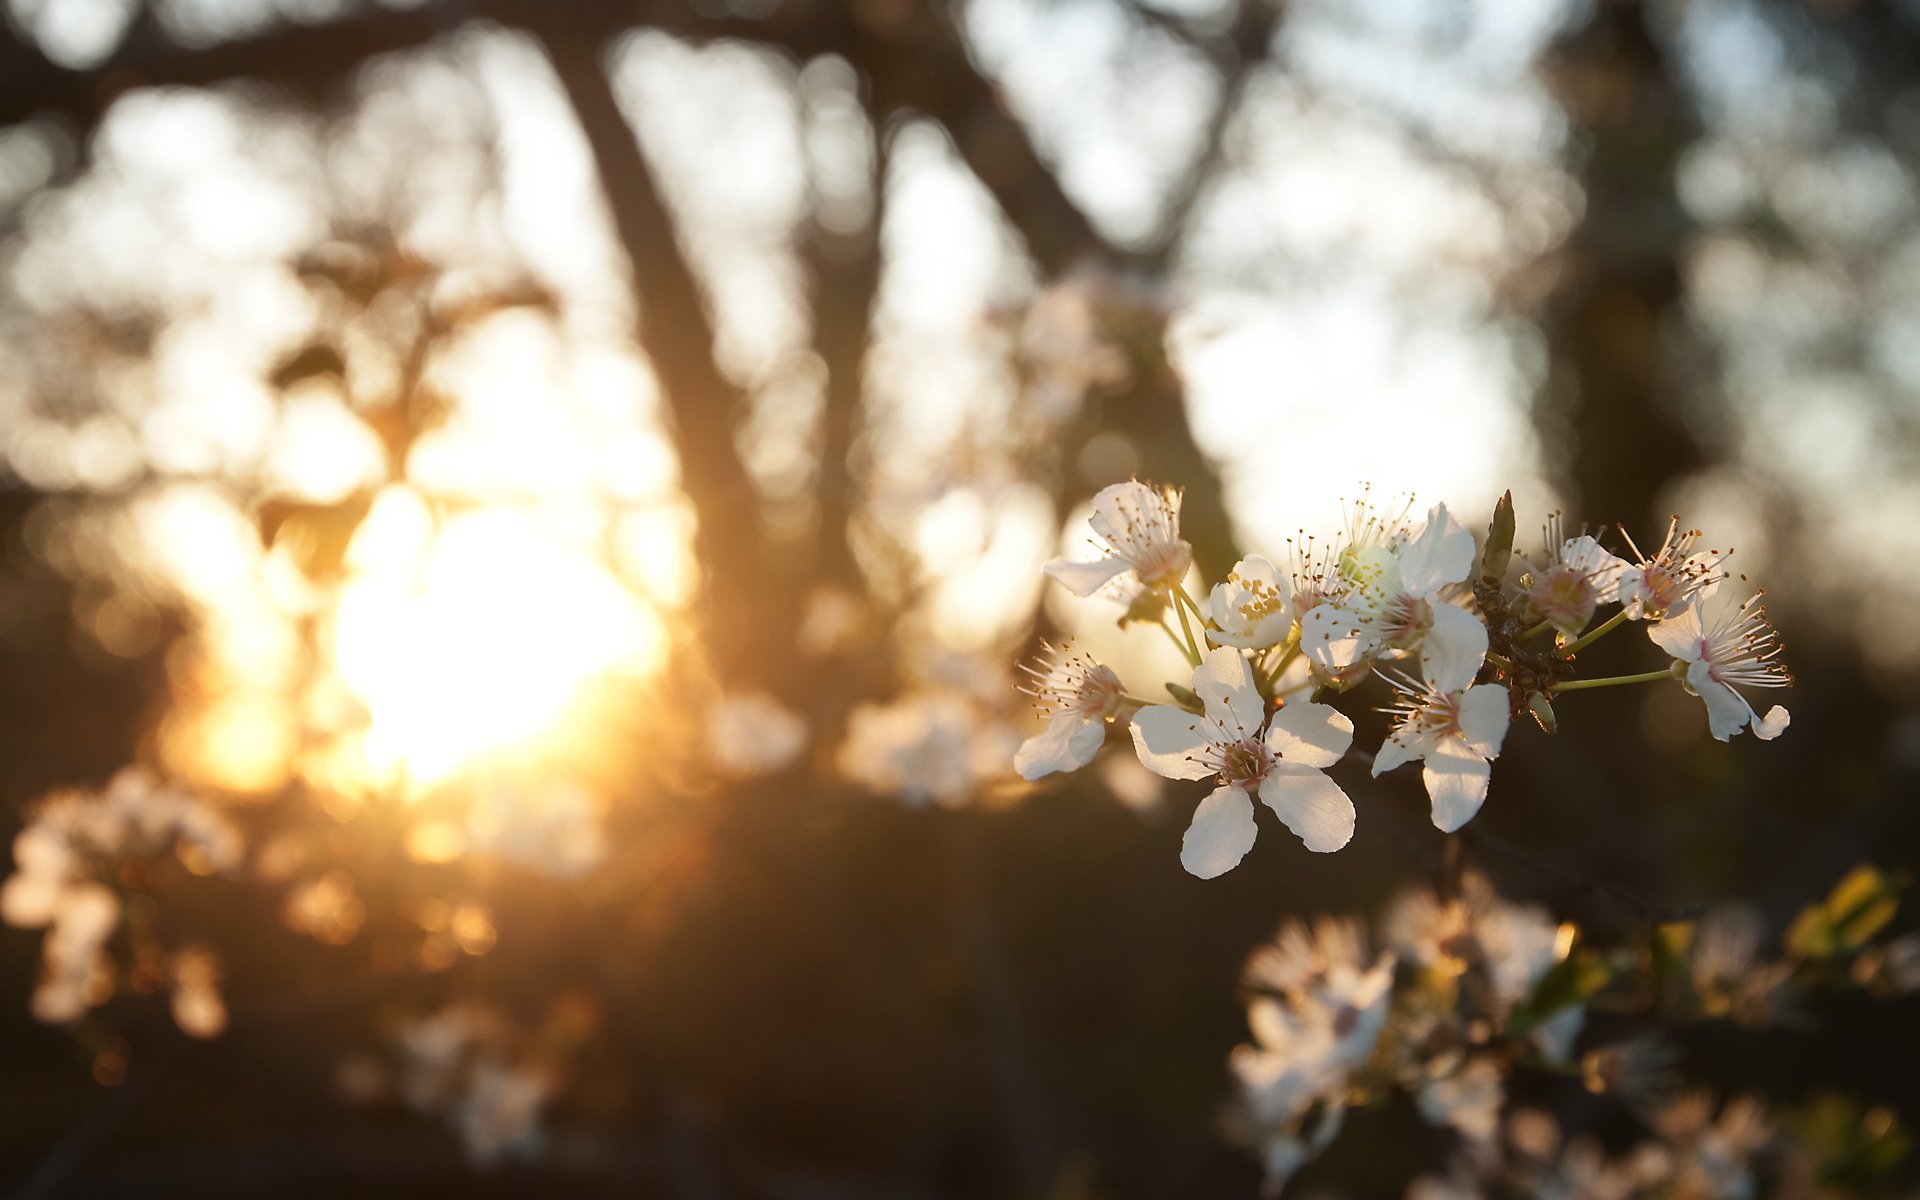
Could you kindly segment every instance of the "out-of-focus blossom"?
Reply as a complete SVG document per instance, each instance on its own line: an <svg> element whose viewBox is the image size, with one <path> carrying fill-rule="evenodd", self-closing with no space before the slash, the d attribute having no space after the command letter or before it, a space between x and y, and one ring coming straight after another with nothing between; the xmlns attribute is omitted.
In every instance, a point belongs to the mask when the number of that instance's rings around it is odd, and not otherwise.
<svg viewBox="0 0 1920 1200"><path fill-rule="evenodd" d="M985 784L1003 775L1014 754L1011 731L997 721L985 718L963 697L947 692L927 692L903 697L887 704L867 704L856 707L849 716L846 738L836 757L843 774L873 791L900 797L909 807L920 808L930 804L951 808L966 805Z"/></svg>
<svg viewBox="0 0 1920 1200"><path fill-rule="evenodd" d="M218 965L212 954L203 948L191 948L174 955L171 965L173 988L170 1006L176 1025L190 1036L203 1039L215 1037L225 1030L227 1023L227 1009L219 989Z"/></svg>
<svg viewBox="0 0 1920 1200"><path fill-rule="evenodd" d="M1395 724L1376 757L1372 773L1376 776L1414 759L1424 760L1423 779L1431 800L1433 824L1444 832L1455 832L1478 812L1487 794L1492 761L1498 754L1509 724L1509 696L1499 684L1473 684L1488 649L1486 628L1474 622L1464 638L1428 645L1444 651L1426 658L1424 680L1402 677L1392 680L1401 697L1394 708Z"/></svg>
<svg viewBox="0 0 1920 1200"><path fill-rule="evenodd" d="M330 945L344 945L356 936L365 918L366 910L351 877L344 870L334 869L298 885L289 892L283 904L282 919L289 927Z"/></svg>
<svg viewBox="0 0 1920 1200"><path fill-rule="evenodd" d="M1671 1149L1674 1164L1671 1194L1702 1200L1748 1200L1756 1194L1757 1184L1752 1160L1775 1136L1761 1103L1753 1097L1737 1097L1727 1102L1715 1118L1713 1099L1704 1092L1693 1092L1673 1100L1652 1114L1651 1123Z"/></svg>
<svg viewBox="0 0 1920 1200"><path fill-rule="evenodd" d="M1505 1099L1504 1071L1499 1062L1487 1056L1475 1056L1460 1060L1436 1062L1416 1094L1416 1104L1422 1116L1432 1124L1451 1127L1471 1142L1484 1145L1492 1142L1499 1132L1501 1107Z"/></svg>
<svg viewBox="0 0 1920 1200"><path fill-rule="evenodd" d="M465 823L470 851L523 866L557 880L575 879L597 868L606 859L607 849L602 802L584 786L566 781L555 781L534 786L494 785L480 787L469 808Z"/></svg>
<svg viewBox="0 0 1920 1200"><path fill-rule="evenodd" d="M1091 762L1104 743L1108 721L1120 712L1124 699L1122 684L1114 671L1068 645L1057 649L1048 645L1037 667L1021 666L1032 681L1024 688L1048 722L1044 731L1022 742L1013 762L1022 779L1036 780L1048 774L1076 770Z"/></svg>
<svg viewBox="0 0 1920 1200"><path fill-rule="evenodd" d="M864 601L852 593L838 587L820 587L810 595L796 634L796 642L802 653L815 657L829 657L843 654L855 647L865 635L871 621L871 615Z"/></svg>
<svg viewBox="0 0 1920 1200"><path fill-rule="evenodd" d="M808 728L802 718L765 692L748 692L724 696L709 710L706 732L710 760L725 774L742 779L777 773L792 764L805 746Z"/></svg>
<svg viewBox="0 0 1920 1200"><path fill-rule="evenodd" d="M515 1067L492 1061L480 1061L473 1066L465 1091L453 1109L452 1120L473 1162L488 1167L507 1155L530 1157L538 1153L542 1142L540 1115L550 1096L550 1085L542 1073L522 1067Z"/></svg>
<svg viewBox="0 0 1920 1200"><path fill-rule="evenodd" d="M42 977L30 1005L38 1020L61 1024L74 1022L113 993L115 973L105 948L119 926L122 910L119 894L102 881L121 860L172 852L190 870L201 873L230 870L239 864L243 849L240 834L229 820L195 796L165 785L141 768L126 768L98 793L71 791L53 793L42 802L14 842L15 870L0 890L0 917L19 928L45 928Z"/></svg>
<svg viewBox="0 0 1920 1200"><path fill-rule="evenodd" d="M1786 708L1776 705L1761 716L1735 687L1779 688L1791 685L1791 676L1779 659L1782 647L1761 603L1761 592L1737 603L1725 585L1713 585L1700 590L1694 603L1647 628L1649 639L1685 666L1685 687L1703 700L1708 710L1710 731L1717 740L1725 741L1749 726L1757 737L1769 741L1784 732L1791 720Z"/></svg>
<svg viewBox="0 0 1920 1200"><path fill-rule="evenodd" d="M515 1058L507 1052L513 1032L494 1011L471 1005L454 1005L412 1022L399 1031L397 1042L401 1062L400 1093L410 1106L424 1113L445 1115L475 1164L488 1167L508 1155L527 1157L537 1153L542 1146L541 1114L554 1091L551 1077L536 1063Z"/></svg>
<svg viewBox="0 0 1920 1200"><path fill-rule="evenodd" d="M1046 288L1027 307L1019 328L1014 354L1025 375L1025 397L1033 412L1050 425L1072 418L1091 389L1124 381L1130 371L1125 353L1104 334L1095 301L1095 284L1067 282Z"/></svg>
<svg viewBox="0 0 1920 1200"><path fill-rule="evenodd" d="M1046 564L1045 571L1077 595L1089 597L1110 581L1130 573L1151 590L1177 586L1191 563L1192 547L1180 538L1179 516L1180 493L1175 489L1153 487L1133 480L1103 488L1093 499L1093 514L1089 522L1103 544L1104 556L1089 562L1075 562L1059 556Z"/></svg>
<svg viewBox="0 0 1920 1200"><path fill-rule="evenodd" d="M1221 648L1211 651L1193 671L1193 690L1204 706L1204 716L1169 705L1148 706L1136 714L1131 728L1139 758L1151 770L1171 779L1218 779L1219 787L1200 803L1183 841L1181 862L1194 875L1210 879L1235 866L1252 846L1256 832L1251 796L1256 794L1316 853L1340 849L1351 838L1355 816L1351 800L1323 771L1338 762L1352 741L1352 722L1329 706L1310 703L1290 704L1268 717L1248 663L1236 649Z"/></svg>

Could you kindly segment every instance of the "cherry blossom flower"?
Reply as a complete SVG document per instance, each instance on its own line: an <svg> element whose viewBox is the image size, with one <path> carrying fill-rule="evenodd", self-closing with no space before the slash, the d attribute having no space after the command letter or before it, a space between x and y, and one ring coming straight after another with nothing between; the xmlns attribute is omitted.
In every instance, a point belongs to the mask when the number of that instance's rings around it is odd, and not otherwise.
<svg viewBox="0 0 1920 1200"><path fill-rule="evenodd" d="M1424 759L1423 778L1431 800L1433 823L1444 832L1455 832L1477 813L1487 795L1491 760L1497 757L1510 720L1507 689L1495 684L1473 684L1488 647L1486 629L1475 622L1473 635L1428 646L1443 651L1428 658L1425 680L1391 679L1403 698L1394 708L1397 720L1374 762L1375 777L1413 759Z"/></svg>
<svg viewBox="0 0 1920 1200"><path fill-rule="evenodd" d="M1236 865L1253 844L1257 832L1250 797L1256 793L1311 850L1328 853L1347 844L1354 827L1354 806L1344 791L1323 773L1340 760L1352 740L1352 722L1331 707L1312 703L1291 703L1268 717L1248 663L1236 649L1217 648L1194 669L1192 684L1204 707L1204 716L1171 705L1151 705L1135 715L1131 729L1140 760L1151 770L1173 780L1218 777L1219 787L1200 803L1184 839L1181 860L1188 871L1201 878L1213 878Z"/></svg>
<svg viewBox="0 0 1920 1200"><path fill-rule="evenodd" d="M1069 645L1057 648L1047 645L1037 667L1021 666L1032 681L1023 689L1049 719L1044 731L1023 741L1013 760L1020 777L1032 781L1051 773L1075 770L1091 762L1104 743L1108 720L1117 715L1123 706L1123 687L1114 671Z"/></svg>
<svg viewBox="0 0 1920 1200"><path fill-rule="evenodd" d="M1484 628L1474 615L1441 599L1441 592L1466 580L1472 569L1475 549L1473 535L1440 504L1433 507L1416 533L1404 513L1382 517L1363 502L1357 507L1348 542L1338 555L1339 572L1346 585L1341 596L1331 604L1317 607L1302 617L1302 647L1329 678L1346 678L1358 663L1386 652L1420 652L1424 670L1433 657L1460 653L1478 633L1484 643Z"/></svg>
<svg viewBox="0 0 1920 1200"><path fill-rule="evenodd" d="M1296 619L1290 604L1291 585L1270 560L1253 554L1238 562L1226 580L1211 590L1208 607L1214 628L1208 630L1208 638L1216 644L1249 649L1265 649L1287 641Z"/></svg>
<svg viewBox="0 0 1920 1200"><path fill-rule="evenodd" d="M1659 548L1650 556L1643 554L1631 538L1622 531L1637 560L1618 573L1617 597L1630 619L1661 619L1682 613L1699 592L1727 576L1720 566L1728 554L1713 550L1694 550L1703 534L1698 530L1679 531L1678 517L1673 518Z"/></svg>
<svg viewBox="0 0 1920 1200"><path fill-rule="evenodd" d="M1105 546L1106 556L1089 562L1075 562L1059 556L1046 564L1044 571L1079 596L1090 596L1113 579L1131 573L1148 589L1167 589L1178 585L1191 563L1191 546L1180 538L1179 518L1180 492L1132 481L1108 486L1095 495L1090 524Z"/></svg>
<svg viewBox="0 0 1920 1200"><path fill-rule="evenodd" d="M1762 740L1772 740L1787 729L1791 716L1783 706L1774 706L1762 717L1734 686L1773 688L1789 686L1793 679L1779 659L1782 647L1760 601L1764 593L1756 593L1743 602L1733 603L1731 590L1716 583L1701 591L1696 601L1680 611L1647 627L1650 639L1685 666L1684 685L1707 705L1711 735L1724 742L1748 726Z"/></svg>
<svg viewBox="0 0 1920 1200"><path fill-rule="evenodd" d="M1594 537L1584 534L1571 538L1562 538L1561 519L1557 512L1547 521L1547 562L1534 572L1526 596L1531 609L1569 639L1577 637L1590 621L1598 605L1618 601L1622 574L1633 569L1631 564L1605 550Z"/></svg>

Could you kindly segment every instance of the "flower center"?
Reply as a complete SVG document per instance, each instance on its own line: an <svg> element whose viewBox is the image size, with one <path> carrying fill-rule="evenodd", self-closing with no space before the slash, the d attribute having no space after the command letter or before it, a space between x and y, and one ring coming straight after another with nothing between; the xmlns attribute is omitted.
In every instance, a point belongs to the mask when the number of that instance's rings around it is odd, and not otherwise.
<svg viewBox="0 0 1920 1200"><path fill-rule="evenodd" d="M1221 747L1219 773L1223 782L1240 786L1250 791L1255 789L1267 773L1270 763L1265 747L1250 739Z"/></svg>

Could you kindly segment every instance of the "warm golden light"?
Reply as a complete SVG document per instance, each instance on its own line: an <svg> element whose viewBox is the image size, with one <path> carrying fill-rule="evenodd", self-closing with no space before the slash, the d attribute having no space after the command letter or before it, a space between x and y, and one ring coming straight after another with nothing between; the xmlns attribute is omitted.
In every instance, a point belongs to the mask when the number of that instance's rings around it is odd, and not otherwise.
<svg viewBox="0 0 1920 1200"><path fill-rule="evenodd" d="M656 668L665 646L659 616L587 552L547 528L530 512L488 507L451 517L437 530L423 500L406 488L391 488L380 497L348 554L356 573L343 589L331 623L329 642L335 670L369 715L356 747L370 774L417 789L444 779L476 761L526 748L552 727L589 682L603 675L645 676Z"/></svg>

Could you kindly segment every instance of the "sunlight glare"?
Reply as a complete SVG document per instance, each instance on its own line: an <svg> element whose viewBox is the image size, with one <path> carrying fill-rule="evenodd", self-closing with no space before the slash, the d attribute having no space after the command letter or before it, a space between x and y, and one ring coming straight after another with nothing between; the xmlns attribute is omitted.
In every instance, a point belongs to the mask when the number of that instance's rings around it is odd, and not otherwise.
<svg viewBox="0 0 1920 1200"><path fill-rule="evenodd" d="M331 628L334 667L370 716L359 750L371 772L419 787L438 782L480 759L526 745L554 726L590 681L607 674L643 677L658 667L666 639L658 616L588 553L554 536L529 513L497 507L454 515L421 553L409 554L418 538L395 534L397 526L413 525L425 508L399 488L370 518L356 542L358 573L344 588Z"/></svg>

